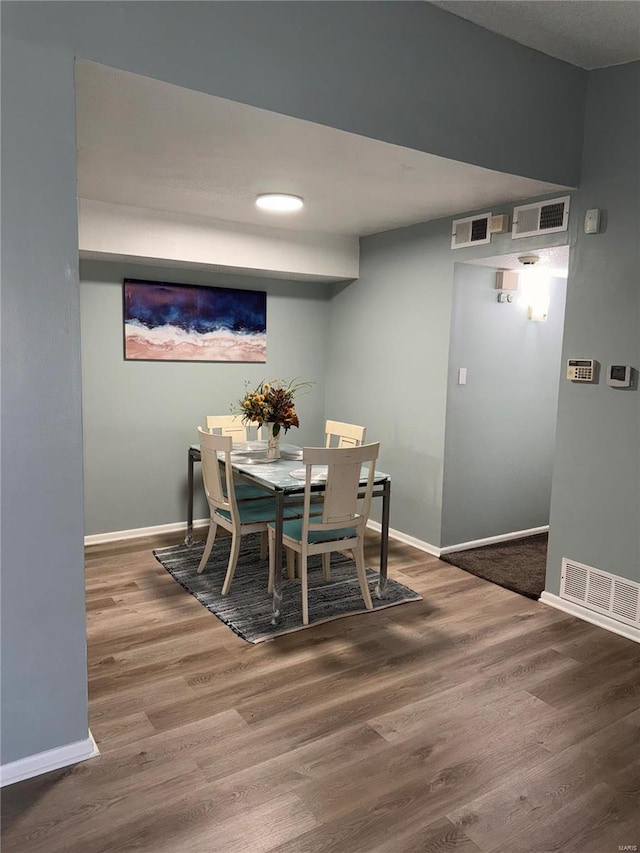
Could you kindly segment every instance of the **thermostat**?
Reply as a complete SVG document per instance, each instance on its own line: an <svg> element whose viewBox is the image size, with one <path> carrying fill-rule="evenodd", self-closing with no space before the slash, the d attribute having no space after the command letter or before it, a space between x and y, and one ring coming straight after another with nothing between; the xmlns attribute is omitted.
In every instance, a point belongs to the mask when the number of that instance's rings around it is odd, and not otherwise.
<svg viewBox="0 0 640 853"><path fill-rule="evenodd" d="M567 364L567 370L566 379L576 382L593 382L595 374L595 359L568 359Z"/></svg>
<svg viewBox="0 0 640 853"><path fill-rule="evenodd" d="M615 365L611 365L607 367L606 380L606 384L615 387L630 387L631 383L631 366Z"/></svg>

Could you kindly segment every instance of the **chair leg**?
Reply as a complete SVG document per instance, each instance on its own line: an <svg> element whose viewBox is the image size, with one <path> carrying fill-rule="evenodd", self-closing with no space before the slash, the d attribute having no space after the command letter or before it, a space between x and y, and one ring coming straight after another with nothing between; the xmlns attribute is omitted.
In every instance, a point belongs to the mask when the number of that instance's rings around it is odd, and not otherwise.
<svg viewBox="0 0 640 853"><path fill-rule="evenodd" d="M322 553L323 580L327 582L331 580L330 563L330 552Z"/></svg>
<svg viewBox="0 0 640 853"><path fill-rule="evenodd" d="M366 609L370 610L373 609L373 605L366 576L366 571L364 555L364 544L361 538L358 545L353 550L356 566L358 578Z"/></svg>
<svg viewBox="0 0 640 853"><path fill-rule="evenodd" d="M227 571L221 593L222 595L226 595L229 593L236 567L239 554L241 540L241 536L238 531L234 529L232 537L231 549Z"/></svg>
<svg viewBox="0 0 640 853"><path fill-rule="evenodd" d="M307 560L307 555L305 551L302 551L299 556L299 564L301 579L302 610L303 612L303 624L308 626L309 622L308 593Z"/></svg>
<svg viewBox="0 0 640 853"><path fill-rule="evenodd" d="M267 558L268 552L268 533L266 529L261 532L260 545L260 559L263 560Z"/></svg>
<svg viewBox="0 0 640 853"><path fill-rule="evenodd" d="M286 548L286 558L287 576L289 580L294 580L296 575L295 556L295 552L290 548Z"/></svg>
<svg viewBox="0 0 640 853"><path fill-rule="evenodd" d="M269 527L267 530L268 538L269 564L268 587L268 594L273 595L275 571L275 530Z"/></svg>
<svg viewBox="0 0 640 853"><path fill-rule="evenodd" d="M210 522L209 529L204 551L200 562L197 569L197 573L202 573L210 556L216 536L217 530L217 525L212 519Z"/></svg>

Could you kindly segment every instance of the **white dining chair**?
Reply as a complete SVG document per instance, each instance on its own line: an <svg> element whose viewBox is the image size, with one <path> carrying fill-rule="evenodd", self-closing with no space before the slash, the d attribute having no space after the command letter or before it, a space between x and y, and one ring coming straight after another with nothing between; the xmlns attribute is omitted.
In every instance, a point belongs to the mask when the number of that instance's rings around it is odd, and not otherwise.
<svg viewBox="0 0 640 853"><path fill-rule="evenodd" d="M325 426L325 432L326 448L336 446L341 448L346 447L354 447L364 444L366 436L366 427L332 420L327 420Z"/></svg>
<svg viewBox="0 0 640 853"><path fill-rule="evenodd" d="M298 554L302 601L303 624L309 624L307 561L310 555L322 555L323 576L325 581L330 581L330 552L348 550L352 553L366 609L372 609L373 605L367 581L364 554L364 535L370 509L376 463L380 446L378 442L358 447L334 448L303 448L303 460L306 470L305 490L302 517L283 521L283 547ZM312 492L313 466L326 466L326 479L321 506L316 502L317 492ZM269 546L269 591L273 590L275 575L275 525L268 523ZM366 487L361 485L362 468L367 470ZM364 491L363 498L358 497Z"/></svg>
<svg viewBox="0 0 640 853"><path fill-rule="evenodd" d="M243 415L207 415L205 421L206 428L210 432L218 432L223 435L227 436L231 436L234 442L245 442L252 439L252 433L255 429L257 439L262 439L262 427L257 424L247 423L243 423Z"/></svg>
<svg viewBox="0 0 640 853"><path fill-rule="evenodd" d="M232 583L239 555L242 536L249 533L266 531L268 522L275 521L276 513L275 502L272 497L241 502L237 500L231 460L232 437L212 434L198 426L201 458L201 466L204 488L210 512L209 530L203 554L197 569L197 573L202 573L209 559L216 538L218 526L233 534L228 565L222 589L222 595L228 595ZM300 511L298 507L284 507L284 519L295 517ZM225 462L222 468L220 461Z"/></svg>
<svg viewBox="0 0 640 853"><path fill-rule="evenodd" d="M252 424L243 423L242 415L207 415L205 421L206 428L209 432L231 437L234 444L250 441ZM237 501L260 499L268 498L268 493L260 487L241 482L240 478L234 478ZM266 535L262 544L261 558L266 557L267 540ZM258 428L257 435L260 438L262 428Z"/></svg>

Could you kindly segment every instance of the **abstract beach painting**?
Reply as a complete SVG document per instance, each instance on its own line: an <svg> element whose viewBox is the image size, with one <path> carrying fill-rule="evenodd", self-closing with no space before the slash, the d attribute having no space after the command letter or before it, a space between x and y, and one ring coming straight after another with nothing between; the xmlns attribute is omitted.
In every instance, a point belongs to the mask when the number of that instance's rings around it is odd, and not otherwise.
<svg viewBox="0 0 640 853"><path fill-rule="evenodd" d="M260 291L127 279L123 283L125 360L136 360L266 362L266 293Z"/></svg>

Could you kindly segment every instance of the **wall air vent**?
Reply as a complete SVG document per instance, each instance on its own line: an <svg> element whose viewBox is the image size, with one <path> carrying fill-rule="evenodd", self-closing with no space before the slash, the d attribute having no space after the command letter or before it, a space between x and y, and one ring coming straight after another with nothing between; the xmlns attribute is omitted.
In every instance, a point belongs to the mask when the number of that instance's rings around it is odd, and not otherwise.
<svg viewBox="0 0 640 853"><path fill-rule="evenodd" d="M453 249L466 247L481 244L485 244L490 242L491 236L489 229L489 221L492 215L491 212L453 221L452 226L452 231L451 248Z"/></svg>
<svg viewBox="0 0 640 853"><path fill-rule="evenodd" d="M560 598L574 602L625 624L640 627L640 584L600 570L563 558L561 579Z"/></svg>
<svg viewBox="0 0 640 853"><path fill-rule="evenodd" d="M566 231L568 227L570 196L514 207L512 225L512 238L517 238Z"/></svg>

